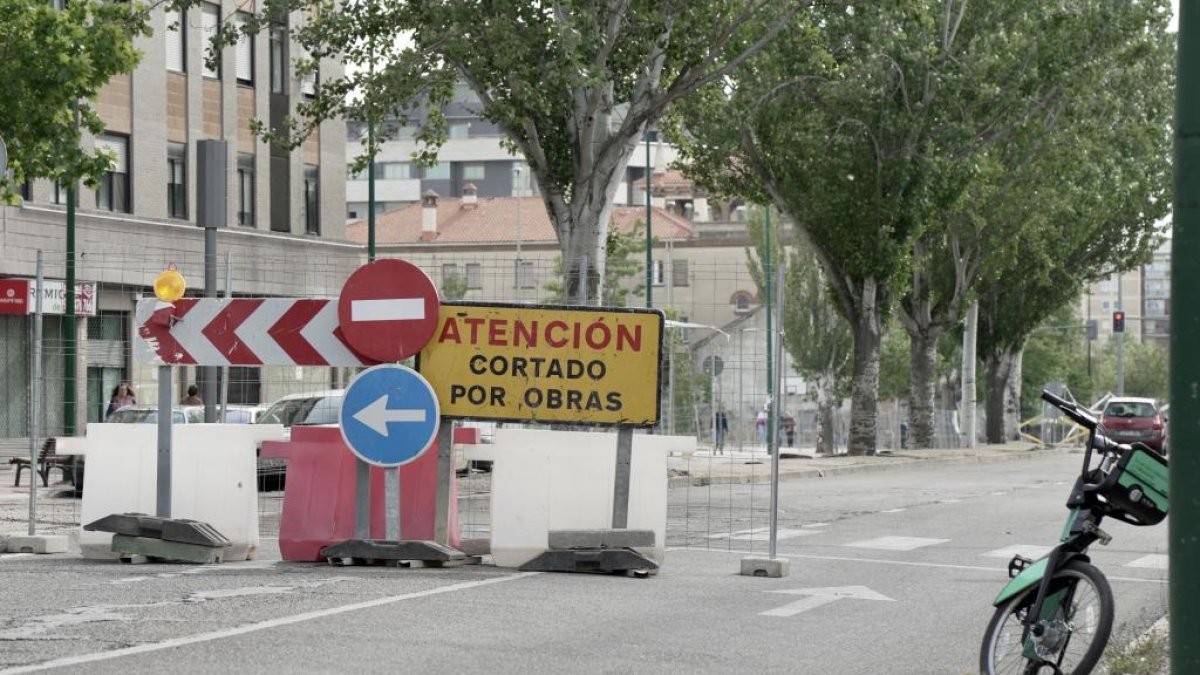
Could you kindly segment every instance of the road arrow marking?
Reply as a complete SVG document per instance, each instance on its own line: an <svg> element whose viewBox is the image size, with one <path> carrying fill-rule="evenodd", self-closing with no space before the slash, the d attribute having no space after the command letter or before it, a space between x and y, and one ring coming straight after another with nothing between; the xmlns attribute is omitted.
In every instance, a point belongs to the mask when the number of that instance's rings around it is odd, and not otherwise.
<svg viewBox="0 0 1200 675"><path fill-rule="evenodd" d="M388 437L387 422L426 422L426 411L422 409L387 409L387 395L385 394L353 415L353 418L382 436Z"/></svg>
<svg viewBox="0 0 1200 675"><path fill-rule="evenodd" d="M797 589L766 591L772 593L809 596L777 608L759 613L763 616L790 617L812 609L846 598L864 600L895 601L890 598L863 586L848 586L846 587L836 587Z"/></svg>
<svg viewBox="0 0 1200 675"><path fill-rule="evenodd" d="M403 320L423 320L425 316L425 300L421 298L399 298L391 299L352 300L351 305L351 320L357 322Z"/></svg>

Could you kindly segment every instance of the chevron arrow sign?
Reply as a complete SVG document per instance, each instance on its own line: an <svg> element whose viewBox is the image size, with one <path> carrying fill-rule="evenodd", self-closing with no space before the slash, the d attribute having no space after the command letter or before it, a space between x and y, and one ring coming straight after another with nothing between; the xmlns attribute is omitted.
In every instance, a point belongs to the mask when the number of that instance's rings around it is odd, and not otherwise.
<svg viewBox="0 0 1200 675"><path fill-rule="evenodd" d="M191 298L175 301L173 309L152 298L143 298L137 303L136 318L139 339L135 341L135 358L139 363L217 366L258 366L283 365L312 366L351 366L370 365L375 362L363 358L350 349L339 331L337 299L303 299L287 298L241 299Z"/></svg>

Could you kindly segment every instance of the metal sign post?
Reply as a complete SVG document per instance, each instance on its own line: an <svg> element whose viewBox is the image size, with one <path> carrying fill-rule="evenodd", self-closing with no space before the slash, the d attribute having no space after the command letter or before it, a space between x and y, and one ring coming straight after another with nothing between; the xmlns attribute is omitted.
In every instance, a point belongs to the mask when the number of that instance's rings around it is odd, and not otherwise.
<svg viewBox="0 0 1200 675"><path fill-rule="evenodd" d="M37 441L39 434L40 407L43 387L42 368L43 291L43 273L44 265L43 252L40 248L37 252L36 267L35 305L32 342L31 381L28 409L29 417L29 429L30 477L28 535L32 536L36 535L36 484L39 471ZM0 140L0 151L4 145ZM0 164L4 163L0 157Z"/></svg>

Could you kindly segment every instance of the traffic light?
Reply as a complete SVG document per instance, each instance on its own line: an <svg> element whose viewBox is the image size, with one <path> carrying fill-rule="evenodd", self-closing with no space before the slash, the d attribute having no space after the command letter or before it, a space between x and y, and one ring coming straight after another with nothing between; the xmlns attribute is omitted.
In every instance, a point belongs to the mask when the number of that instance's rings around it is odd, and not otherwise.
<svg viewBox="0 0 1200 675"><path fill-rule="evenodd" d="M1113 333L1121 333L1125 332L1125 311L1114 311L1112 317L1112 329Z"/></svg>

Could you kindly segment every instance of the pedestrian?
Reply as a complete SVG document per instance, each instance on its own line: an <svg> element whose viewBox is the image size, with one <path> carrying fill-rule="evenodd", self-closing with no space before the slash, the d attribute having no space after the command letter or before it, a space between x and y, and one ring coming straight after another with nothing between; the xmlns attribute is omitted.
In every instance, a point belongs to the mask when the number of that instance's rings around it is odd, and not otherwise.
<svg viewBox="0 0 1200 675"><path fill-rule="evenodd" d="M187 391L187 396L181 400L180 404L184 406L203 406L204 404L202 399L198 395L198 387L195 385L190 385Z"/></svg>
<svg viewBox="0 0 1200 675"><path fill-rule="evenodd" d="M110 401L106 410L105 419L112 415L112 413L121 408L129 406L136 405L136 399L130 384L126 381L123 381L114 388L111 394Z"/></svg>
<svg viewBox="0 0 1200 675"><path fill-rule="evenodd" d="M787 447L794 447L795 429L795 418L790 414L785 412L783 415L782 425L786 436Z"/></svg>
<svg viewBox="0 0 1200 675"><path fill-rule="evenodd" d="M715 425L714 434L716 454L723 454L724 441L728 431L728 420L726 412L723 405L719 405L714 419Z"/></svg>
<svg viewBox="0 0 1200 675"><path fill-rule="evenodd" d="M767 420L768 416L766 410L761 410L757 413L756 420L756 428L759 445L766 445L766 434Z"/></svg>

